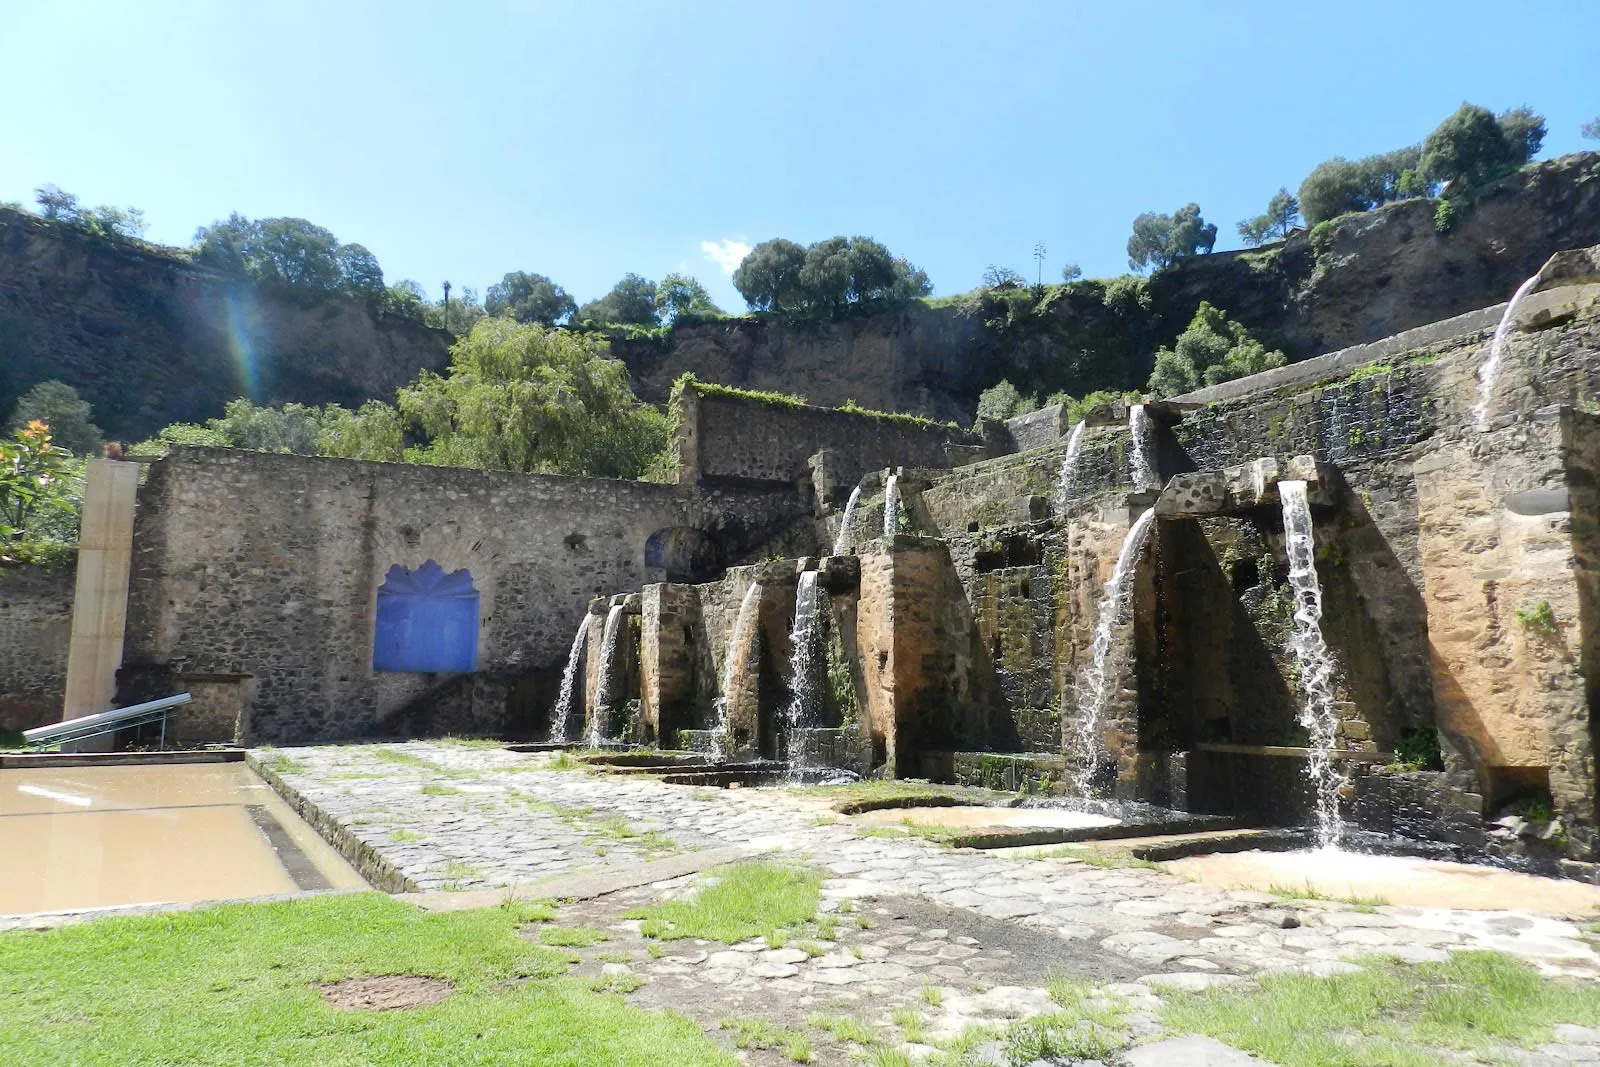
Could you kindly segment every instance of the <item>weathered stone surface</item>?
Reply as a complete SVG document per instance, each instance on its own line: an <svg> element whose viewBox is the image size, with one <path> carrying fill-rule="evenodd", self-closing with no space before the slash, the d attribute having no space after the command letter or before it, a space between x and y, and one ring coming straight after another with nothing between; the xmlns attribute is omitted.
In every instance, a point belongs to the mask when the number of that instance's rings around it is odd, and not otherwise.
<svg viewBox="0 0 1600 1067"><path fill-rule="evenodd" d="M1135 1047L1125 1054L1123 1062L1129 1067L1250 1067L1268 1063L1210 1037L1191 1035Z"/></svg>

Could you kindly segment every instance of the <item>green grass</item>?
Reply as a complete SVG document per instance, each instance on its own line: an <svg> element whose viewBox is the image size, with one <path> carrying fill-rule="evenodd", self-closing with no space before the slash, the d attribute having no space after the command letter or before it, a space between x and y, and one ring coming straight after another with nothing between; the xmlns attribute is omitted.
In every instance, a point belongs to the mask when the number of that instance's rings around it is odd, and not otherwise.
<svg viewBox="0 0 1600 1067"><path fill-rule="evenodd" d="M1503 953L1454 952L1446 963L1413 965L1376 956L1362 959L1362 971L1323 979L1305 975L1263 976L1255 992L1217 990L1168 998L1162 1013L1163 1023L1175 1030L1207 1034L1287 1067L1430 1067L1446 1060L1440 1049L1479 1049L1498 1044L1530 1046L1550 1041L1555 1022L1592 1026L1600 1023L1600 988L1544 979L1530 966Z"/></svg>
<svg viewBox="0 0 1600 1067"><path fill-rule="evenodd" d="M588 947L609 940L609 935L602 931L587 927L570 927L546 926L539 929L539 939L542 944L555 947Z"/></svg>
<svg viewBox="0 0 1600 1067"><path fill-rule="evenodd" d="M699 938L731 944L814 921L820 894L821 875L805 868L780 863L751 861L714 869L717 880L685 900L673 900L627 912L625 918L642 920L640 931L645 937L665 939Z"/></svg>
<svg viewBox="0 0 1600 1067"><path fill-rule="evenodd" d="M396 843L410 843L419 842L426 839L424 834L402 828L391 831L389 836L391 840Z"/></svg>
<svg viewBox="0 0 1600 1067"><path fill-rule="evenodd" d="M426 783L421 788L421 794L432 796L459 795L463 792L456 787L434 783Z"/></svg>
<svg viewBox="0 0 1600 1067"><path fill-rule="evenodd" d="M1071 851L1063 852L1062 856L1077 859L1089 866L1111 869L1138 868L1159 870L1159 864L1134 856L1132 852L1124 848L1068 845L1063 847Z"/></svg>
<svg viewBox="0 0 1600 1067"><path fill-rule="evenodd" d="M432 761L414 755L390 748L378 746L366 751L365 755L376 761L409 767L437 773L445 769Z"/></svg>
<svg viewBox="0 0 1600 1067"><path fill-rule="evenodd" d="M450 860L443 865L439 872L444 878L443 888L447 891L459 891L465 888L465 883L482 878L482 872L475 867L462 861Z"/></svg>
<svg viewBox="0 0 1600 1067"><path fill-rule="evenodd" d="M374 892L265 904L244 904L144 917L105 919L44 932L12 932L0 937L0 1063L84 1067L371 1067L497 1065L656 1065L733 1067L735 1061L682 1015L646 1012L564 976L571 957L520 938L516 931L530 920L549 920L550 908L540 905L429 914ZM433 1007L379 1013L334 1010L325 1003L316 986L355 976L422 974L454 982L454 993Z"/></svg>
<svg viewBox="0 0 1600 1067"><path fill-rule="evenodd" d="M290 774L304 774L307 768L305 764L282 753L267 748L263 748L256 751L256 761L265 769L279 775Z"/></svg>
<svg viewBox="0 0 1600 1067"><path fill-rule="evenodd" d="M1275 884L1268 886L1267 892L1282 899L1297 900L1315 900L1350 904L1362 909L1374 909L1379 906L1389 905L1390 901L1379 896L1339 895L1322 893L1307 883L1300 887L1287 886Z"/></svg>
<svg viewBox="0 0 1600 1067"><path fill-rule="evenodd" d="M839 1041L866 1046L874 1044L877 1039L875 1033L865 1022L853 1016L831 1016L820 1013L813 1013L807 1016L807 1024L830 1034Z"/></svg>

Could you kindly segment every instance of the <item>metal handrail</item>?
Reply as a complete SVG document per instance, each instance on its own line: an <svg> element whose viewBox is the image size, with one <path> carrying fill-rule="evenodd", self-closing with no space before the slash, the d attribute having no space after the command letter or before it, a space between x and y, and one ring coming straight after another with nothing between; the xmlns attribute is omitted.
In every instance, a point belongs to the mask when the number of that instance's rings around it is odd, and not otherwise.
<svg viewBox="0 0 1600 1067"><path fill-rule="evenodd" d="M184 693L131 706L79 717L25 731L22 735L25 748L41 748L83 740L131 727L158 721L162 722L162 736L159 747L164 747L166 720L177 706L190 702L191 694Z"/></svg>

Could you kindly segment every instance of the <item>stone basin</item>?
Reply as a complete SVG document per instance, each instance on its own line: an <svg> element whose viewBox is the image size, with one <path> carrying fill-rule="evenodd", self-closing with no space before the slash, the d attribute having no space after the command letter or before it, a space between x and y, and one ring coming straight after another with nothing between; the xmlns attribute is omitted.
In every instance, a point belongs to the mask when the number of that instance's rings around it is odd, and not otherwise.
<svg viewBox="0 0 1600 1067"><path fill-rule="evenodd" d="M1169 871L1211 887L1266 890L1276 887L1299 890L1307 886L1328 896L1377 898L1394 905L1475 910L1514 910L1590 916L1600 904L1600 886L1510 871L1494 867L1404 856L1364 854L1339 850L1298 850L1283 852L1249 851L1192 856L1162 864Z"/></svg>

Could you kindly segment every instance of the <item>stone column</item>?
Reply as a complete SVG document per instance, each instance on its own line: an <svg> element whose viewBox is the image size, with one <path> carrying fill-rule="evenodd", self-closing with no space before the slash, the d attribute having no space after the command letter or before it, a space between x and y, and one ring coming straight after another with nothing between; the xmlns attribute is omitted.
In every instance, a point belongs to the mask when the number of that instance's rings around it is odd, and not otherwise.
<svg viewBox="0 0 1600 1067"><path fill-rule="evenodd" d="M115 689L115 674L121 664L128 596L134 514L139 468L137 463L90 458L84 488L63 720L109 710Z"/></svg>

